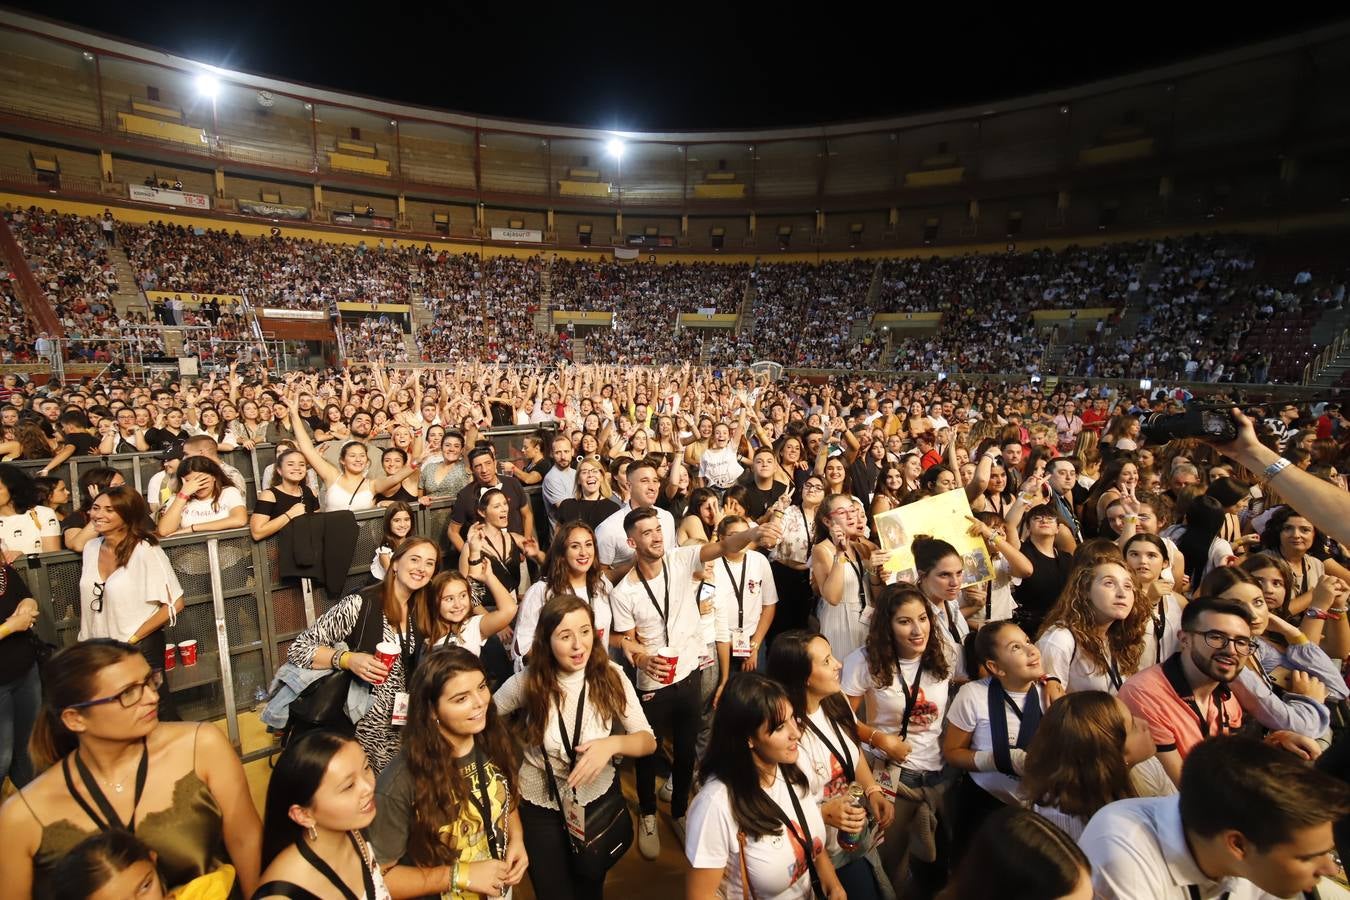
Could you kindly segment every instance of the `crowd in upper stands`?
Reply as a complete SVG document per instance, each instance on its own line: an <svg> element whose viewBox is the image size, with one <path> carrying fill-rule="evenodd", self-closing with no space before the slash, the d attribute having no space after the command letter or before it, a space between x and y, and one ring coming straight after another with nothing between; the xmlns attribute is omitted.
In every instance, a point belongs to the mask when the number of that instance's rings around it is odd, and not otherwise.
<svg viewBox="0 0 1350 900"><path fill-rule="evenodd" d="M1343 304L1347 272L1281 283L1262 276L1252 240L1230 236L1197 236L1069 248L947 257L728 265L456 254L394 239L345 244L281 236L260 237L157 223L116 226L141 290L238 295L251 304L331 310L336 302L413 304L412 325L343 324L343 336L353 358L442 362L465 358L501 363L581 359L611 363L652 364L684 360L730 365L767 359L798 367L842 367L941 372L1008 373L1253 382L1286 376L1303 362L1271 358L1300 347L1269 347L1267 323L1297 317L1309 326L1323 311ZM102 221L29 209L6 215L65 329L75 359L108 361L163 352L162 334L137 311L118 319L111 298L119 286ZM235 341L253 339L238 301L197 306L195 300L169 312L173 324L212 327L185 335L193 352L212 360ZM2 293L9 310L1 353L14 360L33 357L33 334L11 289ZM550 328L540 317L554 310L610 312L613 327ZM678 316L702 310L741 316L738 329L680 327ZM940 313L938 327L872 326L873 314ZM1107 309L1105 317L1037 323L1032 312L1045 309ZM416 352L411 354L402 334L411 326ZM169 323L161 303L156 303L155 320ZM1308 326L1297 338L1308 352Z"/></svg>

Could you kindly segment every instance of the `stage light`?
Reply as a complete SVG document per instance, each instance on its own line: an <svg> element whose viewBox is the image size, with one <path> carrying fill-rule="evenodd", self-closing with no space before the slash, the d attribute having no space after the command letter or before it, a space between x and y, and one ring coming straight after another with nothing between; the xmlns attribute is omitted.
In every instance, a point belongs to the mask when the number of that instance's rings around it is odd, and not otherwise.
<svg viewBox="0 0 1350 900"><path fill-rule="evenodd" d="M207 74L199 74L196 79L196 88L199 94L208 99L215 100L218 94L220 85L218 80L214 76Z"/></svg>
<svg viewBox="0 0 1350 900"><path fill-rule="evenodd" d="M611 156L617 159L621 159L624 153L625 145L623 141L617 138L611 138L606 145L607 151Z"/></svg>

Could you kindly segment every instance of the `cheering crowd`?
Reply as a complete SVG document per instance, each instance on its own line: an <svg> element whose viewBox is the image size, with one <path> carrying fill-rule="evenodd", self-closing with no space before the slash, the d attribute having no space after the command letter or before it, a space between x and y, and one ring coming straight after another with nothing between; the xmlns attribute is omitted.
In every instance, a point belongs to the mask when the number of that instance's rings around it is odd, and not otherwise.
<svg viewBox="0 0 1350 900"><path fill-rule="evenodd" d="M5 376L0 400L1 463L0 768L18 790L0 809L5 896L104 897L120 883L150 898L190 884L202 897L502 897L528 878L539 898L602 897L609 869L631 850L652 861L670 841L687 857L687 898L1284 897L1333 886L1340 821L1350 809L1345 662L1350 653L1350 502L1341 473L1350 427L1336 404L1243 403L1226 444L1170 439L1142 419L1179 410L1174 391L1135 395L1104 389L841 379L818 383L693 365L524 368L466 362L438 371L363 365L307 374L233 365L226 376L142 384L105 378L42 388ZM185 593L160 539L248 528L254 539L338 548L353 511L384 509L369 587L338 596L292 644L262 717L283 741L259 818L235 753L215 727L180 722L162 671ZM15 560L61 547L81 554L78 642L51 658L31 633L40 610ZM943 534L901 535L914 569L898 577L878 543L887 512L945 492L963 492L972 514ZM60 478L72 456L157 451L164 469L139 493L113 468L85 467L76 485ZM254 492L221 453L276 444L275 460ZM948 540L958 533L983 540L990 562L981 573ZM418 533L418 505L451 506L443 533ZM507 452L484 438L507 423L537 427Z"/></svg>

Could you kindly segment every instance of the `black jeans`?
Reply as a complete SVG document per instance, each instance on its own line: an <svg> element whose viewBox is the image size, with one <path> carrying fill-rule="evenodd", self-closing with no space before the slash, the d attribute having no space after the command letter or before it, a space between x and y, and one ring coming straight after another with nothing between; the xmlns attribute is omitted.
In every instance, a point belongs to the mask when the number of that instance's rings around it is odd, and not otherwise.
<svg viewBox="0 0 1350 900"><path fill-rule="evenodd" d="M519 809L525 846L529 859L529 873L536 897L560 900L603 900L604 878L597 881L586 879L574 870L570 838L561 814L557 811L522 800ZM618 772L609 791L616 792L621 790ZM588 810L595 804L598 800L588 805Z"/></svg>
<svg viewBox="0 0 1350 900"><path fill-rule="evenodd" d="M696 739L700 725L700 693L701 673L696 670L680 681L652 693L639 693L641 705L658 741L670 736L673 745L671 816L677 818L685 816L693 777ZM650 816L657 811L655 753L636 759L636 780L641 814Z"/></svg>

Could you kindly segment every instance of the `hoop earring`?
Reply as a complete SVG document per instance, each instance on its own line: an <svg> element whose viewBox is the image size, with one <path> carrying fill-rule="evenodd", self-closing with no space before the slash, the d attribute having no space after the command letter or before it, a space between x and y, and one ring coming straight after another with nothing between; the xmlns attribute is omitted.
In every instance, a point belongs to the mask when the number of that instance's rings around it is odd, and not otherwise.
<svg viewBox="0 0 1350 900"><path fill-rule="evenodd" d="M317 830L312 823L308 828L308 837L311 842L316 842L318 838Z"/></svg>

